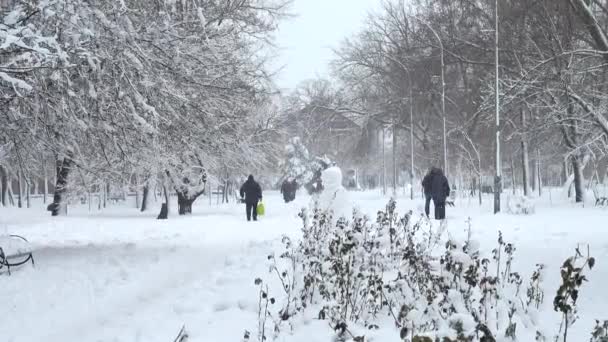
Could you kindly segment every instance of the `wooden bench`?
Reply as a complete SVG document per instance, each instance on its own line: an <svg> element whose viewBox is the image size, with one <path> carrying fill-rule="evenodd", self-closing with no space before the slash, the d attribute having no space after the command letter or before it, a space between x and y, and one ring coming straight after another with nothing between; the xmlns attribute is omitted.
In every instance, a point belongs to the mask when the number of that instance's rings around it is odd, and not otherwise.
<svg viewBox="0 0 608 342"><path fill-rule="evenodd" d="M24 237L17 235L9 235L5 236L0 236L0 270L5 267L7 268L8 275L11 275L11 267L17 267L31 261L32 265L35 266L33 255L28 241Z"/></svg>

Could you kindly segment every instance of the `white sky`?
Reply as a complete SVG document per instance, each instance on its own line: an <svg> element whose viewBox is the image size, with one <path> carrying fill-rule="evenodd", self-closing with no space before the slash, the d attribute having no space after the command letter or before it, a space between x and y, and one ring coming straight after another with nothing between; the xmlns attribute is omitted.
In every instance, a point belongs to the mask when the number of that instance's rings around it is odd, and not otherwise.
<svg viewBox="0 0 608 342"><path fill-rule="evenodd" d="M276 79L277 84L281 89L294 88L299 82L319 76L323 77L328 74L328 63L333 57L332 48L336 48L344 38L360 30L364 22L368 12L376 7L380 1L376 0L295 0L289 11L297 16L282 22L276 37L276 43L279 48L279 56L276 61L277 68L283 66L284 68Z"/></svg>

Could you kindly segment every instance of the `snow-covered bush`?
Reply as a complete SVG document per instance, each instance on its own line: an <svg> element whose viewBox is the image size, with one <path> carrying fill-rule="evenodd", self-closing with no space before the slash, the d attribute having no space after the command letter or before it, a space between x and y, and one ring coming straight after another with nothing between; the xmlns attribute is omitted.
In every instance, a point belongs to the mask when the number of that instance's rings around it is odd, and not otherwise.
<svg viewBox="0 0 608 342"><path fill-rule="evenodd" d="M309 194L320 193L323 189L321 178L321 173L334 164L327 156L315 157L310 157L308 150L299 137L292 137L289 141L285 148L286 159L281 166L283 170L283 176L280 180L280 184L287 178L294 178L299 185L304 185Z"/></svg>
<svg viewBox="0 0 608 342"><path fill-rule="evenodd" d="M507 212L511 214L518 215L529 215L534 214L535 210L535 203L529 198L525 196L519 195L509 196L507 200Z"/></svg>
<svg viewBox="0 0 608 342"><path fill-rule="evenodd" d="M299 184L303 184L311 180L314 172L310 168L310 158L308 150L299 137L292 137L289 141L285 148L286 159L282 165L284 178L294 178Z"/></svg>
<svg viewBox="0 0 608 342"><path fill-rule="evenodd" d="M608 320L601 322L598 320L596 320L596 324L592 332L592 337L590 341L593 342L608 342Z"/></svg>
<svg viewBox="0 0 608 342"><path fill-rule="evenodd" d="M462 242L441 234L431 222L410 212L403 216L397 214L395 201L391 200L385 210L379 211L375 221L354 210L350 221L342 217L334 221L333 213L316 208L311 211L303 209L300 215L302 222L302 237L300 241L283 238L284 250L279 257L269 256L270 268L282 285L284 300L278 299L269 312L276 337L288 326L292 330L298 330L299 316L315 315L319 320L328 322L335 332L337 341L359 341L397 335L404 341L489 341L504 340L537 341L544 340L545 333L538 331L537 312L544 299L542 288L543 265L539 265L527 283L513 265L516 249L514 245L505 241L500 233L491 257L482 255L478 243L469 236Z"/></svg>
<svg viewBox="0 0 608 342"><path fill-rule="evenodd" d="M587 277L583 274L585 270L591 270L595 264L595 258L589 256L589 248L585 257L578 248L576 248L576 254L565 260L560 270L560 273L562 282L559 287L553 301L554 310L561 313L562 317L562 321L560 325L560 329L555 341L559 338L565 342L567 341L568 333L569 329L578 318L577 302L582 284L587 281ZM594 334L598 331L597 326Z"/></svg>

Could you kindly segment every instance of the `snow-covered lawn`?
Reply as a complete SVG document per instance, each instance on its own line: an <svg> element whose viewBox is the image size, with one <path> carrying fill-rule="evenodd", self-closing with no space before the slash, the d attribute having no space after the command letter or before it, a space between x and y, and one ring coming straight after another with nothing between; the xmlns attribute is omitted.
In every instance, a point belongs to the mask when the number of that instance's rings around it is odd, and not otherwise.
<svg viewBox="0 0 608 342"><path fill-rule="evenodd" d="M253 284L256 277L270 278L266 264L268 254L275 250L282 234L298 237L300 224L297 214L300 207L308 205L309 198L300 195L294 203L284 204L278 194L269 192L266 196L266 216L259 222L245 223L243 205L210 205L205 198L195 205L193 216L181 217L173 215L166 221L155 220L156 208L145 214L123 205L110 207L101 212L89 212L87 207L72 207L68 218L50 218L41 203L30 209L0 209L0 234L19 234L28 238L33 245L36 267L22 266L10 276L0 273L0 340L8 342L124 341L171 342L182 325L186 325L191 341L240 341L246 328L254 339L257 325L257 287ZM530 216L492 215L488 199L481 209L474 201L457 201L457 208L448 208L448 231L454 236L464 237L467 217L472 217L473 237L481 242L482 251L489 254L501 230L506 241L516 245L514 269L520 271L526 282L538 262L546 265L544 317L540 320L551 331L558 331L559 316L551 310L553 296L558 285L559 267L565 258L572 255L577 244L588 244L597 264L589 275L590 282L583 286L579 301L580 318L571 331L572 341L587 340L595 319L608 319L608 297L605 292L608 281L608 209L582 208L554 199L550 202L548 198L537 203L536 214ZM348 193L353 202L373 217L388 201L376 192ZM328 341L325 330L314 335L296 333L287 341ZM400 198L397 203L400 214L410 209L419 210L422 200L412 201ZM394 341L399 337L396 331Z"/></svg>

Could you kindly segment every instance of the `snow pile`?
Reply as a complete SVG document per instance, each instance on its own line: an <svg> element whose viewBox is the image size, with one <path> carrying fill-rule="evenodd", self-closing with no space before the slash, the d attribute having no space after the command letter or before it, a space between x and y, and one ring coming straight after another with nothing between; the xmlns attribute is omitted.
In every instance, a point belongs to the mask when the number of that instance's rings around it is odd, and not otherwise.
<svg viewBox="0 0 608 342"><path fill-rule="evenodd" d="M9 256L11 255L31 253L32 251L31 245L26 241L19 237L10 235L0 235L0 247L4 253L4 254Z"/></svg>
<svg viewBox="0 0 608 342"><path fill-rule="evenodd" d="M339 167L334 166L323 171L321 177L323 186L323 190L319 195L316 204L318 208L324 211L332 211L335 217L349 217L352 212L352 203L350 203L347 192L342 185L342 173Z"/></svg>
<svg viewBox="0 0 608 342"><path fill-rule="evenodd" d="M507 199L507 212L514 215L530 215L535 213L535 203L529 198L525 196L519 195L509 196Z"/></svg>
<svg viewBox="0 0 608 342"><path fill-rule="evenodd" d="M586 206L594 206L596 202L596 195L592 189L588 189L584 190L584 202Z"/></svg>

